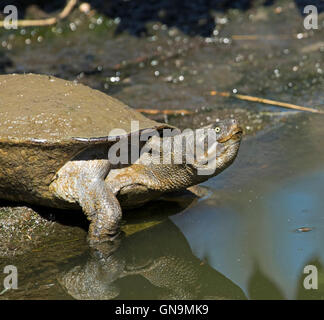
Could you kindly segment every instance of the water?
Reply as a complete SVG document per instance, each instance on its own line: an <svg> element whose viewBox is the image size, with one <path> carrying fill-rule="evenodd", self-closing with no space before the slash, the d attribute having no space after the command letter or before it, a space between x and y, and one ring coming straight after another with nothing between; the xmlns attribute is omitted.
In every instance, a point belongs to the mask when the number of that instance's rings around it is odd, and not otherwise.
<svg viewBox="0 0 324 320"><path fill-rule="evenodd" d="M284 298L288 299L305 298L312 296L315 292L308 292L303 287L303 281L306 276L303 271L306 265L315 265L320 271L323 265L324 251L322 244L323 239L324 217L323 187L324 179L324 153L322 147L324 131L321 125L322 119L309 118L299 129L287 126L283 127L274 135L270 133L253 142L253 148L244 145L235 169L231 173L231 179L235 179L242 170L251 173L239 182L234 181L229 189L230 194L224 195L225 199L215 191L214 199L210 199L201 203L183 215L177 215L170 218L184 234L195 256L207 260L210 265L242 289L246 297L255 299L262 298ZM260 159L252 163L245 155L261 156L267 149L263 165L259 167ZM319 283L319 289L314 296L318 298L323 296L324 289ZM280 143L272 144L277 139L269 139L269 136L280 136ZM217 186L226 178L226 174L218 181ZM297 145L301 146L299 150L293 149ZM319 271L320 283L323 276Z"/></svg>
<svg viewBox="0 0 324 320"><path fill-rule="evenodd" d="M135 107L148 108L186 109L194 112L194 115L175 117L156 116L161 120L182 127L198 127L219 118L236 117L246 131L239 154L233 165L220 175L204 183L208 196L200 200L187 199L181 203L159 201L125 214L124 237L121 241L92 250L86 244L86 229L79 214L63 226L57 223L45 237L31 226L20 251L15 256L3 255L0 259L0 270L9 263L17 266L19 274L18 290L6 291L0 298L7 299L68 299L77 298L126 299L293 299L324 298L323 253L323 228L324 138L323 115L290 112L267 106L211 96L209 90L232 91L309 106L323 108L323 31L304 32L302 19L292 1L281 1L274 5L242 11L215 12L216 24L208 35L202 32L192 34L185 28L174 28L179 22L164 25L158 21L148 25L148 34L140 37L128 33L114 34L119 21L106 19L97 24L101 12L95 15L91 21L77 13L56 28L27 29L24 34L5 32L0 34L3 51L0 56L1 72L31 72L49 73L69 79L75 79L114 96ZM304 267L312 264L318 269L318 290L305 290L303 283L305 278ZM244 34L255 35L255 40L235 40L235 36ZM69 23L78 21L77 30L72 31ZM34 209L44 215L48 209ZM0 283L6 275L0 273Z"/></svg>

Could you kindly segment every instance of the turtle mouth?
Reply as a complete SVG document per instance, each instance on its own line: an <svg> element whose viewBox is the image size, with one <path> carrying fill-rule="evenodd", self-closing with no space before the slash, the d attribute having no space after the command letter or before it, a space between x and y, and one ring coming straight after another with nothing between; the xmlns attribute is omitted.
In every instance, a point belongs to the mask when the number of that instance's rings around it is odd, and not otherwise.
<svg viewBox="0 0 324 320"><path fill-rule="evenodd" d="M243 130L240 128L238 128L232 135L232 137L228 140L239 141L240 141L242 137L243 133Z"/></svg>
<svg viewBox="0 0 324 320"><path fill-rule="evenodd" d="M224 143L230 141L237 142L235 141L240 141L242 136L243 132L242 128L238 127L236 127L231 133L226 136L219 139L218 142L220 143Z"/></svg>
<svg viewBox="0 0 324 320"><path fill-rule="evenodd" d="M231 146L236 144L240 144L241 139L243 134L243 130L239 127L237 127L233 130L232 130L230 134L217 140L217 143L212 145L212 147L207 150L204 154L205 158L215 157L220 156L227 152L227 148ZM218 150L219 146L221 149L220 154L218 154Z"/></svg>

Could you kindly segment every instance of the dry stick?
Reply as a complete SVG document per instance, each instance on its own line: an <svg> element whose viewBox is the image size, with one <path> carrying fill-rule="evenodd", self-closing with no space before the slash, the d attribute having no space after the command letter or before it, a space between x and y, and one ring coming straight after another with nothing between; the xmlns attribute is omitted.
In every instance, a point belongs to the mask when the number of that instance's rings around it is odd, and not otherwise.
<svg viewBox="0 0 324 320"><path fill-rule="evenodd" d="M184 115L193 114L194 112L187 110L183 109L177 110L168 110L150 109L136 109L137 111L142 113L154 115L158 114L171 115Z"/></svg>
<svg viewBox="0 0 324 320"><path fill-rule="evenodd" d="M61 20L65 18L70 14L74 7L77 3L77 0L69 0L64 8L59 14L57 17L53 17L44 19L32 20L19 20L17 21L18 27L22 27L41 26L47 26L56 24L59 20ZM0 21L0 27L4 27L5 25L4 21Z"/></svg>
<svg viewBox="0 0 324 320"><path fill-rule="evenodd" d="M296 37L295 35L290 35L286 34L288 35L233 35L232 38L234 40L284 40L293 38L297 38Z"/></svg>
<svg viewBox="0 0 324 320"><path fill-rule="evenodd" d="M276 101L274 100L260 98L246 95L237 94L233 94L229 92L210 91L210 95L214 95L213 96L217 95L225 97L232 97L237 99L255 102L266 104L268 104L281 107L286 108L297 110L310 112L324 114L324 112L323 111L312 108L300 106L288 103Z"/></svg>

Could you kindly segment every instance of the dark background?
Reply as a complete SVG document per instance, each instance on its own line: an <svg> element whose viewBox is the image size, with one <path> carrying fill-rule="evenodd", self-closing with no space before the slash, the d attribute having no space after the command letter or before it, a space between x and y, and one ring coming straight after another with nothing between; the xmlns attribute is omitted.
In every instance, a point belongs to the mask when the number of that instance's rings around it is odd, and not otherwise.
<svg viewBox="0 0 324 320"><path fill-rule="evenodd" d="M254 5L271 5L277 2L276 0L181 0L108 0L104 1L98 0L89 0L88 3L99 12L112 18L120 17L121 19L117 32L127 31L134 35L139 35L146 32L145 24L151 21L159 21L171 27L177 27L185 33L191 35L196 35L209 36L215 26L214 20L210 13L212 10L219 11L225 11L230 8L236 8L242 10L248 9ZM17 6L20 20L25 17L26 9L32 5L36 5L43 11L48 14L52 14L64 7L66 2L65 0L48 1L44 0L23 1L19 0L0 0L0 9L9 4ZM315 5L319 13L324 11L324 1L320 0L294 0L302 15L305 5Z"/></svg>

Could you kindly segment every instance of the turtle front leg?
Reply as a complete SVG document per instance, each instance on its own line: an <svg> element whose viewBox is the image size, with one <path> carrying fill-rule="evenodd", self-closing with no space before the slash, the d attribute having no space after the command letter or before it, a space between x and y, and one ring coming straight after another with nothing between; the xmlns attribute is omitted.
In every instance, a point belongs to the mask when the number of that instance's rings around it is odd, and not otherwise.
<svg viewBox="0 0 324 320"><path fill-rule="evenodd" d="M88 240L91 244L108 240L112 240L120 233L120 224L122 215L122 211L119 203L117 199L105 182L105 179L110 169L110 165L108 160L74 160L65 164L58 172L55 180L51 185L52 189L59 198L69 202L78 202L90 223L88 234Z"/></svg>
<svg viewBox="0 0 324 320"><path fill-rule="evenodd" d="M90 222L88 234L88 241L91 243L99 242L107 240L112 240L120 233L120 223L122 215L122 211L118 201L115 196L106 185L103 180L99 180L91 181L90 183L83 186L83 190L81 190L79 197L79 203Z"/></svg>

